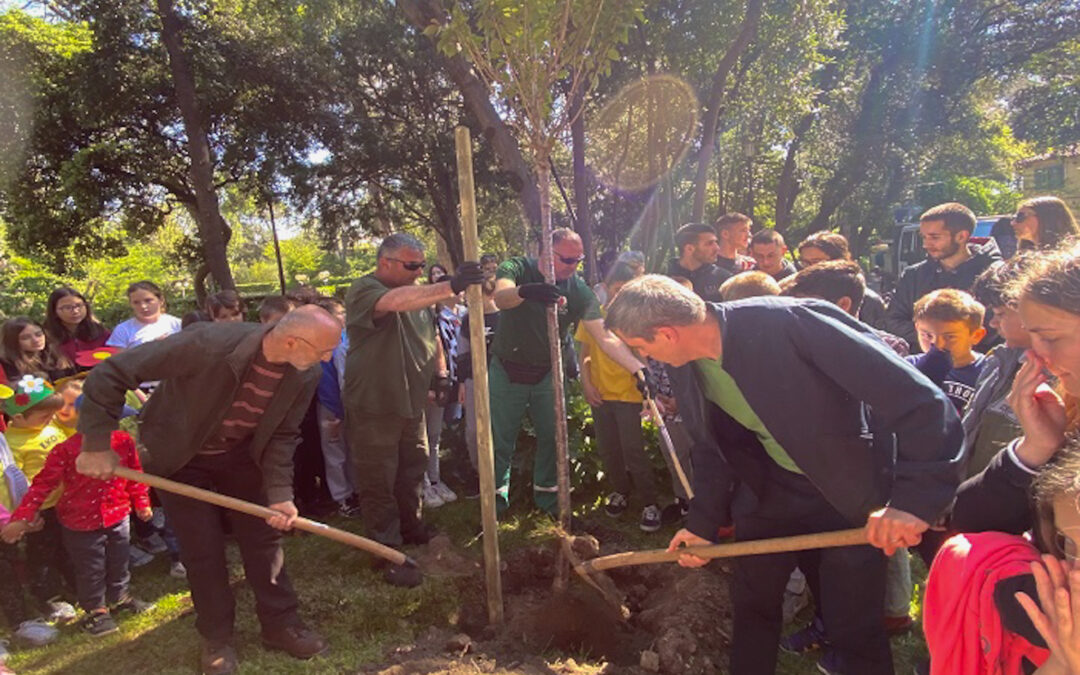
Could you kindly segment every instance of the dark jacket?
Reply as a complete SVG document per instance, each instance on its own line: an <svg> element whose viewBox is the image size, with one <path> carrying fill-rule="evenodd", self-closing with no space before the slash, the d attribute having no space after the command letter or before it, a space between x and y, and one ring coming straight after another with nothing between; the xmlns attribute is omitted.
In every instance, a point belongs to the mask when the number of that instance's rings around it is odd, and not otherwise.
<svg viewBox="0 0 1080 675"><path fill-rule="evenodd" d="M86 380L77 431L85 435L83 451L108 451L111 432L116 428L126 393L144 381L162 380L140 414L139 443L147 449L143 467L149 472L167 477L188 463L220 425L247 370L270 327L247 323L203 323L171 336L121 352L97 365ZM316 367L300 372L290 366L248 443L248 449L263 475L263 486L270 504L292 500L293 454L299 439L299 426L313 396L322 371Z"/></svg>
<svg viewBox="0 0 1080 675"><path fill-rule="evenodd" d="M951 502L961 476L961 425L953 406L938 388L909 366L865 326L834 305L822 301L774 297L762 297L708 306L719 322L722 336L722 364L766 428L827 500L854 525L862 525L870 512L887 504L933 523ZM730 524L731 489L735 477L760 496L770 460L754 436L703 396L693 363L671 370L672 383L686 427L691 436L695 494L687 527L699 536L714 538L717 526ZM875 433L890 441L876 444L868 434L862 405L872 408ZM883 456L891 445L890 433L895 435L896 458Z"/></svg>
<svg viewBox="0 0 1080 675"><path fill-rule="evenodd" d="M966 291L971 288L977 276L995 262L1001 259L1000 252L992 239L980 246L968 244L972 257L952 270L945 270L938 261L929 258L906 269L899 280L894 294L888 306L884 329L907 340L913 351L918 351L918 343L913 321L913 308L916 301L929 292L943 288L952 288Z"/></svg>
<svg viewBox="0 0 1080 675"><path fill-rule="evenodd" d="M967 532L998 531L1014 534L1022 534L1035 526L1035 514L1030 495L1031 486L1035 476L1017 465L1006 448L1000 451L983 471L964 481L957 491L949 523L949 531L961 533Z"/></svg>
<svg viewBox="0 0 1080 675"><path fill-rule="evenodd" d="M703 299L709 302L721 302L721 297L719 287L725 281L732 276L732 273L714 264L705 264L692 271L688 270L681 265L678 258L672 258L669 262L667 275L673 277L684 277L690 281L696 294Z"/></svg>

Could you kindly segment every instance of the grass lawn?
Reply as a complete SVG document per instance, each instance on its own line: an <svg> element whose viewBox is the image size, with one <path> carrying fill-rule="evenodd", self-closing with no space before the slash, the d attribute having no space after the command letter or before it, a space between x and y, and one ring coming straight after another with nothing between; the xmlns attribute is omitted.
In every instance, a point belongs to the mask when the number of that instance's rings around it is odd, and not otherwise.
<svg viewBox="0 0 1080 675"><path fill-rule="evenodd" d="M285 543L289 571L301 599L303 616L328 637L333 647L328 657L302 662L261 649L250 590L243 583L238 553L231 549L237 599L237 646L241 662L240 673L267 675L306 673L354 673L386 663L385 653L396 646L410 643L432 626L453 630L460 617L462 583L475 584L475 580L428 577L420 588L408 590L389 587L369 568L367 555L315 536L290 536ZM101 638L88 637L74 627L65 628L59 641L48 647L34 650L14 649L8 663L16 672L28 674L91 673L186 675L197 671L198 642L186 584L167 576L167 560L160 556L153 563L133 571L133 593L158 605L146 615L121 617L119 633ZM428 513L428 518L458 546L479 558L482 550L476 538L479 502L460 500ZM505 520L500 529L503 553L550 538L550 525L533 514ZM618 531L626 548L656 548L664 545L674 528L651 534L641 533L630 516L616 523L594 509L583 515L586 524L593 522ZM912 634L892 641L899 673L910 673L912 659L926 654L919 627ZM779 672L789 674L816 673L815 658L782 655ZM360 532L359 522L333 519L335 525ZM913 572L920 587L926 572L918 562Z"/></svg>

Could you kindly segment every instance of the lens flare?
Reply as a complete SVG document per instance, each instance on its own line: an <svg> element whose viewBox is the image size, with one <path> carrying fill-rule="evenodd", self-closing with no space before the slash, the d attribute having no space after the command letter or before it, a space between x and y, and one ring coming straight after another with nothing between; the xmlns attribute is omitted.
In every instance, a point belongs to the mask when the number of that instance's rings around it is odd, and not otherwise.
<svg viewBox="0 0 1080 675"><path fill-rule="evenodd" d="M623 87L600 111L588 126L587 160L600 182L606 186L628 192L639 191L654 185L672 170L685 156L697 131L699 103L692 87L680 78L666 74L649 76Z"/></svg>

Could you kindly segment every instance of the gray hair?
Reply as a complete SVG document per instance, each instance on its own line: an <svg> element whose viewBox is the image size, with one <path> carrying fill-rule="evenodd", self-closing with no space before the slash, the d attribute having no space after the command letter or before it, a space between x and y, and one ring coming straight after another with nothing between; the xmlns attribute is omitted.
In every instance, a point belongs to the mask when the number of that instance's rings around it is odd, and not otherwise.
<svg viewBox="0 0 1080 675"><path fill-rule="evenodd" d="M651 274L639 277L627 283L612 301L608 308L605 320L605 327L626 337L653 340L658 326L684 326L702 322L706 315L706 306L703 300L692 291L666 276Z"/></svg>
<svg viewBox="0 0 1080 675"><path fill-rule="evenodd" d="M409 248L424 253L425 248L423 243L411 234L401 232L388 235L380 244L377 250L377 260L404 248Z"/></svg>

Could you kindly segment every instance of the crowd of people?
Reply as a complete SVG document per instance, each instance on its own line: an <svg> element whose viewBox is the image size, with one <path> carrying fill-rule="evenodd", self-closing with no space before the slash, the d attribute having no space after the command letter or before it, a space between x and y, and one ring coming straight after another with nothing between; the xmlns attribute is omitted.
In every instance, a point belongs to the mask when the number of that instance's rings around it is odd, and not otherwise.
<svg viewBox="0 0 1080 675"><path fill-rule="evenodd" d="M923 609L932 673L1080 673L1080 569L1072 569L1080 548L1078 453L1070 434L1080 417L1080 251L1077 224L1063 201L1047 196L1023 202L1011 222L1020 246L1005 260L993 239L975 240L975 214L950 202L925 211L919 225L928 259L905 270L889 300L870 288L843 235L815 232L789 251L782 235L737 212L679 228L666 275L646 275L644 255L631 251L604 260L603 281L591 288L577 271L585 256L581 238L568 228L553 233L554 283L547 282L536 257L430 265L423 243L406 233L389 234L378 247L375 271L354 282L342 300L305 289L262 299L251 322L245 301L233 291L218 292L181 319L170 314L162 290L149 280L127 288L132 316L110 330L95 318L89 299L71 287L54 290L42 320L15 317L2 324L0 447L0 609L18 640L37 646L57 639L57 625L75 621L91 636L116 632L115 614L151 608L130 591L130 569L166 553L171 575L188 580L196 611L202 673L234 673L234 600L223 553L229 536L239 545L265 645L305 659L325 652L328 642L302 622L279 539L299 514L357 518L367 536L392 548L426 544L433 534L422 513L479 492L473 398L475 372L463 295L470 285L482 289L497 513L510 507L511 466L526 414L537 439L531 484L534 507L553 516L557 509L553 364L545 317L555 306L566 371L580 378L603 468L605 515L622 519L629 510L645 533L681 522L671 547L839 530L866 524L869 545L737 559L732 580L734 619L731 673L773 673L778 651L817 652L824 674L893 673L888 637L912 627L910 548L931 568ZM121 464L268 506L279 514L264 521L156 490L112 474ZM641 429L647 398L657 404L670 436L669 487L658 481ZM469 471L451 488L440 466L445 425L464 425ZM376 561L386 583L413 588L424 580L415 565ZM782 627L813 601L810 625L781 638ZM679 563L693 568L707 562L686 552Z"/></svg>

